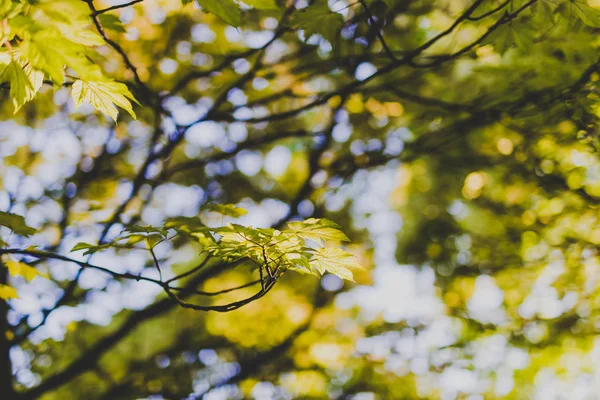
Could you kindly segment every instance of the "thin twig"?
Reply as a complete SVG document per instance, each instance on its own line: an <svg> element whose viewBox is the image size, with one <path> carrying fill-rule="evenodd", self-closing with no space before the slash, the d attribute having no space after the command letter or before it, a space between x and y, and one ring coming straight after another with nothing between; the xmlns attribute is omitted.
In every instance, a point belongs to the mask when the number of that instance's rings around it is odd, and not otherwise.
<svg viewBox="0 0 600 400"><path fill-rule="evenodd" d="M131 2L113 6L103 9L94 11L92 14L93 17L103 13L111 11L128 7L132 6L138 3L140 3L145 0L133 0Z"/></svg>
<svg viewBox="0 0 600 400"><path fill-rule="evenodd" d="M360 2L367 14L368 18L370 22L373 26L376 34L385 51L392 61L396 62L400 61L394 54L386 42L381 31L377 25L375 19L372 14L365 1L366 0L360 0Z"/></svg>

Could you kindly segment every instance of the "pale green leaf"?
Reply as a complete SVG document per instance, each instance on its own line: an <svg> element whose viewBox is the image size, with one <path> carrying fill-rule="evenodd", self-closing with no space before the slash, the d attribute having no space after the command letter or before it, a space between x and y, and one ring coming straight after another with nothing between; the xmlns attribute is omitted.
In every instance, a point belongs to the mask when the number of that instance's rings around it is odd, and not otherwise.
<svg viewBox="0 0 600 400"><path fill-rule="evenodd" d="M117 106L124 109L135 119L136 117L130 100L136 101L125 84L107 80L103 81L94 81L76 80L72 88L72 94L76 107L80 106L84 102L88 102L97 110L107 114L116 122L118 114Z"/></svg>
<svg viewBox="0 0 600 400"><path fill-rule="evenodd" d="M31 85L28 91L28 101L33 99L35 95L43 85L44 77L43 72L36 70L28 63L24 68L26 74Z"/></svg>
<svg viewBox="0 0 600 400"><path fill-rule="evenodd" d="M60 35L45 31L41 31L31 35L27 35L20 46L22 57L36 69L45 72L56 85L62 85L65 79L64 74L65 60L64 56L71 50L68 46L68 44Z"/></svg>
<svg viewBox="0 0 600 400"><path fill-rule="evenodd" d="M74 31L70 29L62 32L65 37L71 41L85 46L101 46L105 44L104 39L98 34L88 29L85 29Z"/></svg>
<svg viewBox="0 0 600 400"><path fill-rule="evenodd" d="M312 269L310 265L310 260L306 257L301 254L297 253L286 253L285 257L293 266L301 268L312 272Z"/></svg>
<svg viewBox="0 0 600 400"><path fill-rule="evenodd" d="M0 75L0 80L9 82L10 86L10 94L13 104L15 113L27 102L28 94L32 89L32 85L23 69L17 62L13 60L5 67L1 77Z"/></svg>
<svg viewBox="0 0 600 400"><path fill-rule="evenodd" d="M355 256L339 248L321 248L316 251L310 261L310 266L320 273L321 275L327 272L335 275L343 279L354 281L351 269L363 269Z"/></svg>
<svg viewBox="0 0 600 400"><path fill-rule="evenodd" d="M349 238L340 230L338 225L326 219L321 219L311 218L301 222L292 222L288 223L289 230L302 238L319 241L326 241L330 240L335 241L349 241Z"/></svg>
<svg viewBox="0 0 600 400"><path fill-rule="evenodd" d="M35 70L30 64L26 62L19 56L19 51L11 51L12 55L8 53L0 53L0 82L9 82L11 89L11 97L13 101L14 109L15 113L27 102L32 100L43 84L44 74L40 71Z"/></svg>

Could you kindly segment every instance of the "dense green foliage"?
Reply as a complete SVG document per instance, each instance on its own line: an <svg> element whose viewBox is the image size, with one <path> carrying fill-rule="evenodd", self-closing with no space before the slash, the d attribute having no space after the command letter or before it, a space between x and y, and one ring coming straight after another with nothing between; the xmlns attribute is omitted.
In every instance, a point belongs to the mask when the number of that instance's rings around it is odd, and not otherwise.
<svg viewBox="0 0 600 400"><path fill-rule="evenodd" d="M122 3L98 0L0 0L0 256L0 397L30 399L240 398L391 399L418 398L594 398L599 391L600 229L599 88L600 2L593 0L312 0L136 0Z"/></svg>

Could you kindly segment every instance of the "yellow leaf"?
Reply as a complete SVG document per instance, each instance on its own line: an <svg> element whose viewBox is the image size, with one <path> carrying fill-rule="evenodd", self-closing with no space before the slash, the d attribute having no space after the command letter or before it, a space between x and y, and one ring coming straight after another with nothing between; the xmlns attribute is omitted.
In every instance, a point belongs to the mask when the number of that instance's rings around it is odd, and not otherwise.
<svg viewBox="0 0 600 400"><path fill-rule="evenodd" d="M0 285L0 299L7 300L13 298L18 298L16 290L12 287L7 285L1 284Z"/></svg>
<svg viewBox="0 0 600 400"><path fill-rule="evenodd" d="M26 280L30 281L39 276L43 276L45 275L34 268L22 262L10 260L5 262L5 264L9 271L9 274L13 276L23 276Z"/></svg>

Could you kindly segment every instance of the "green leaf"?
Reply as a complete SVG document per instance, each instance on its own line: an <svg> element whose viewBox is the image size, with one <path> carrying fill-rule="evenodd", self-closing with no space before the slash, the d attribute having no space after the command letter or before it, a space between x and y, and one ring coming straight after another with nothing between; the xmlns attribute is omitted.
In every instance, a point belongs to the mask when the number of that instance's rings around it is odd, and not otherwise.
<svg viewBox="0 0 600 400"><path fill-rule="evenodd" d="M15 214L0 211L0 226L4 226L9 228L15 233L19 235L27 237L36 233L38 231L33 228L26 225L25 220L22 216Z"/></svg>
<svg viewBox="0 0 600 400"><path fill-rule="evenodd" d="M295 23L300 29L304 30L305 38L307 41L313 34L318 34L331 43L333 43L344 21L342 16L338 13L330 11L326 1L320 0L319 1L297 12L294 19Z"/></svg>
<svg viewBox="0 0 600 400"><path fill-rule="evenodd" d="M115 240L119 243L119 246L122 246L130 248L135 246L136 244L148 239L146 235L137 234L133 234L123 237L117 239L119 240Z"/></svg>
<svg viewBox="0 0 600 400"><path fill-rule="evenodd" d="M127 227L124 231L126 232L133 233L155 234L159 234L164 237L165 237L167 233L167 230L163 228L150 225L132 225Z"/></svg>
<svg viewBox="0 0 600 400"><path fill-rule="evenodd" d="M552 0L539 0L534 4L532 9L537 20L544 26L553 23L554 19L554 5Z"/></svg>
<svg viewBox="0 0 600 400"><path fill-rule="evenodd" d="M154 248L154 247L165 239L164 235L156 233L152 234L150 234L146 236L146 241L149 247L150 248Z"/></svg>
<svg viewBox="0 0 600 400"><path fill-rule="evenodd" d="M312 272L312 269L310 264L310 260L306 257L298 253L286 253L285 258L294 266L301 269Z"/></svg>
<svg viewBox="0 0 600 400"><path fill-rule="evenodd" d="M205 209L203 210L216 212L225 216L233 217L234 218L238 218L242 216L247 214L247 211L244 209L231 204L210 204L202 208Z"/></svg>
<svg viewBox="0 0 600 400"><path fill-rule="evenodd" d="M46 73L55 84L60 85L64 84L64 72L65 60L64 55L71 49L66 47L68 44L61 35L44 30L31 35L27 35L20 46L22 56L35 68Z"/></svg>
<svg viewBox="0 0 600 400"><path fill-rule="evenodd" d="M244 2L245 3L254 8L262 10L276 10L280 8L275 2L275 0L243 0Z"/></svg>
<svg viewBox="0 0 600 400"><path fill-rule="evenodd" d="M6 65L0 77L0 81L9 82L10 86L10 94L14 107L15 114L27 101L28 95L28 91L32 90L33 88L25 72L13 59L8 65Z"/></svg>
<svg viewBox="0 0 600 400"><path fill-rule="evenodd" d="M591 27L596 28L600 28L600 9L595 8L582 1L575 0L571 2L572 12L585 24Z"/></svg>
<svg viewBox="0 0 600 400"><path fill-rule="evenodd" d="M515 23L511 22L501 26L492 33L484 42L484 44L492 44L497 52L500 54L504 54L511 48L515 46L522 52L526 52L531 46L536 33L535 28L528 24L524 23Z"/></svg>
<svg viewBox="0 0 600 400"><path fill-rule="evenodd" d="M7 53L3 53L0 58L0 82L8 82L10 85L10 95L13 102L15 114L26 102L32 100L43 83L43 73L35 70L29 65L22 67L23 63L16 59L16 56L11 59Z"/></svg>
<svg viewBox="0 0 600 400"><path fill-rule="evenodd" d="M28 91L28 101L32 100L43 84L44 76L43 72L36 70L29 64L28 64L23 68L27 76L30 83L31 83L31 87Z"/></svg>
<svg viewBox="0 0 600 400"><path fill-rule="evenodd" d="M350 241L348 237L340 230L338 225L331 221L326 219L321 219L311 218L301 222L292 222L288 223L289 230L302 238L319 241L326 241L330 240L335 241Z"/></svg>
<svg viewBox="0 0 600 400"><path fill-rule="evenodd" d="M46 277L47 275L40 272L36 269L20 261L9 260L4 262L8 270L10 275L15 276L21 276L27 280L27 281L31 281L37 277L40 276Z"/></svg>
<svg viewBox="0 0 600 400"><path fill-rule="evenodd" d="M17 298L18 296L16 290L12 287L4 284L0 284L0 299L4 300L8 300L12 298Z"/></svg>
<svg viewBox="0 0 600 400"><path fill-rule="evenodd" d="M87 249L91 249L92 248L97 247L97 246L82 242L78 242L71 250L71 252Z"/></svg>
<svg viewBox="0 0 600 400"><path fill-rule="evenodd" d="M346 280L354 281L352 271L349 269L364 269L358 262L357 258L351 254L339 248L321 248L316 251L310 261L310 266L320 273L321 275L328 272Z"/></svg>
<svg viewBox="0 0 600 400"><path fill-rule="evenodd" d="M2 0L0 3L0 19L5 19L9 20L14 17L23 10L26 5L21 3L9 0Z"/></svg>
<svg viewBox="0 0 600 400"><path fill-rule="evenodd" d="M223 21L232 26L237 27L241 24L241 12L237 4L232 0L196 0L204 10L208 12L213 13L223 20Z"/></svg>
<svg viewBox="0 0 600 400"><path fill-rule="evenodd" d="M34 4L34 9L42 11L48 19L51 24L47 24L52 29L58 30L63 38L69 41L87 46L98 46L104 44L104 39L96 32L91 29L91 20L89 12L89 8L83 1L63 0L36 0Z"/></svg>
<svg viewBox="0 0 600 400"><path fill-rule="evenodd" d="M130 100L137 102L125 84L120 83L108 80L102 81L94 81L76 80L72 88L72 96L75 102L76 107L80 106L84 101L88 102L97 110L106 113L116 122L118 114L117 106L124 109L135 119L136 117L131 104Z"/></svg>
<svg viewBox="0 0 600 400"><path fill-rule="evenodd" d="M101 250L106 249L112 246L112 244L94 245L82 242L78 242L71 250L71 252L73 252L81 250L87 250L82 254L85 255L92 254L96 252Z"/></svg>
<svg viewBox="0 0 600 400"><path fill-rule="evenodd" d="M179 230L187 232L196 232L200 231L203 232L210 230L204 224L199 217L174 217L166 220L165 224L165 228Z"/></svg>
<svg viewBox="0 0 600 400"><path fill-rule="evenodd" d="M103 13L98 16L98 18L103 28L111 30L118 32L127 32L123 25L120 19L116 16L112 14L107 13Z"/></svg>

